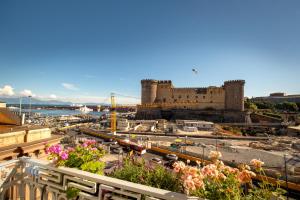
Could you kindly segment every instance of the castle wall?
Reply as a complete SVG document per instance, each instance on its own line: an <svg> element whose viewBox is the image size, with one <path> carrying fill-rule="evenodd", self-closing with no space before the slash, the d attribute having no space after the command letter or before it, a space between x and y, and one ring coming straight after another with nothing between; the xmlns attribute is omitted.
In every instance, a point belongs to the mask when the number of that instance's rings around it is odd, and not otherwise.
<svg viewBox="0 0 300 200"><path fill-rule="evenodd" d="M165 104L172 104L172 108L205 109L210 108L220 110L225 109L225 90L221 87L196 88L175 88L170 84L162 84L158 83L157 89L157 93L155 103L161 103L163 109Z"/></svg>
<svg viewBox="0 0 300 200"><path fill-rule="evenodd" d="M142 80L141 82L142 86L142 90L141 92L142 96L141 101L142 104L149 104L154 103L154 102L156 98L157 90L157 81L155 80Z"/></svg>
<svg viewBox="0 0 300 200"><path fill-rule="evenodd" d="M159 81L157 87L157 91L156 96L155 103L169 103L171 102L172 92L173 87L171 81Z"/></svg>
<svg viewBox="0 0 300 200"><path fill-rule="evenodd" d="M198 110L205 110L228 111L239 112L244 110L244 88L245 80L228 81L224 82L224 86L218 87L211 86L204 88L175 88L170 80L161 81L153 80L142 80L142 105L138 107L138 114L141 119L150 116L154 119L162 116L163 115L167 117L173 115L181 117L184 116L188 116L183 112L193 115L197 115ZM181 110L179 112L174 114L174 110ZM194 110L197 112L190 112ZM228 118L232 118L229 115ZM170 110L173 110L171 113Z"/></svg>
<svg viewBox="0 0 300 200"><path fill-rule="evenodd" d="M225 93L225 110L240 111L244 111L244 87L245 81L241 80L236 80L232 81L227 81L224 83Z"/></svg>

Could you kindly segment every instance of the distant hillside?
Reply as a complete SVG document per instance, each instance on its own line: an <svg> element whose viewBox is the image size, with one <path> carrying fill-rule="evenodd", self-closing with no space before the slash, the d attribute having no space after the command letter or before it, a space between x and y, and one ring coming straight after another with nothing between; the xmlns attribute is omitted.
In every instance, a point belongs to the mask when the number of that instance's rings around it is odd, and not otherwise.
<svg viewBox="0 0 300 200"><path fill-rule="evenodd" d="M49 105L69 105L73 103L71 102L66 102L55 100L41 100L33 98L31 100L31 104ZM0 97L0 101L3 101L7 103L8 104L19 104L20 100L19 98L8 98ZM22 98L22 104L29 104L29 98Z"/></svg>
<svg viewBox="0 0 300 200"><path fill-rule="evenodd" d="M72 102L67 102L55 100L41 100L34 98L31 99L31 104L34 105L70 105L74 103ZM3 101L7 103L8 104L19 104L20 99L16 97L12 98L0 97L0 101ZM94 106L99 105L103 106L107 106L111 104L108 103L75 103L78 104ZM24 97L23 99L22 97L22 104L29 104L29 98Z"/></svg>

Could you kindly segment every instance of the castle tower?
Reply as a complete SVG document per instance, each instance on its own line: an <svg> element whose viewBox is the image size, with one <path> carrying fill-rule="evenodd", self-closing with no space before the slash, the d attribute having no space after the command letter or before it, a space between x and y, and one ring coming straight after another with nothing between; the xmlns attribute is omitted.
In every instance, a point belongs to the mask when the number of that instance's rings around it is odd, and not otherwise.
<svg viewBox="0 0 300 200"><path fill-rule="evenodd" d="M244 111L244 89L245 81L243 80L233 80L229 81L225 81L224 83L225 95L225 110L242 111Z"/></svg>
<svg viewBox="0 0 300 200"><path fill-rule="evenodd" d="M158 82L157 80L149 79L145 79L141 81L142 90L141 93L142 95L141 104L147 104L154 103L154 102L156 98L157 90L157 86Z"/></svg>

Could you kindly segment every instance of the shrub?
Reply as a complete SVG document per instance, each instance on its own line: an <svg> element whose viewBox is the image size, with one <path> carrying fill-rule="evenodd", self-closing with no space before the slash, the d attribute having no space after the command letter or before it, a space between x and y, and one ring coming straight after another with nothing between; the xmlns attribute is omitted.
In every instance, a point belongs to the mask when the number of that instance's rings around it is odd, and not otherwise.
<svg viewBox="0 0 300 200"><path fill-rule="evenodd" d="M103 149L98 146L95 140L85 140L82 144L77 146L74 148L69 148L65 149L60 145L59 144L50 146L46 148L46 152L48 155L48 159L52 162L57 166L64 166L72 168L77 168L86 171L99 174L103 174L103 170L105 165L105 163L101 161L101 159L104 155L105 153Z"/></svg>
<svg viewBox="0 0 300 200"><path fill-rule="evenodd" d="M170 170L160 165L146 165L144 160L139 161L131 158L125 158L122 166L114 171L109 176L132 182L159 188L176 192L181 192L181 186L179 182L178 183L178 178L176 174Z"/></svg>

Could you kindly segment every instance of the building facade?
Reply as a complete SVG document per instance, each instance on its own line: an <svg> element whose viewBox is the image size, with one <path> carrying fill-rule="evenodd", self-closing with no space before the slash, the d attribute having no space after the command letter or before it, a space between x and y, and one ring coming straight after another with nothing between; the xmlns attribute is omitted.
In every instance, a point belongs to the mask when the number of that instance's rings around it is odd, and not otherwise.
<svg viewBox="0 0 300 200"><path fill-rule="evenodd" d="M276 103L291 102L300 103L300 94L288 95L284 94L286 93L279 92L275 92L277 93L272 93L268 96L264 97L256 97L251 99L252 101L257 102L265 102Z"/></svg>
<svg viewBox="0 0 300 200"><path fill-rule="evenodd" d="M225 81L223 85L218 87L215 86L191 88L180 88L174 87L171 80L161 80L145 79L141 81L141 105L138 106L137 118L159 118L161 111L180 111L178 116L188 112L186 111L201 111L238 112L244 112L244 90L245 80L237 80Z"/></svg>
<svg viewBox="0 0 300 200"><path fill-rule="evenodd" d="M6 103L1 101L0 102L0 108L6 108Z"/></svg>

